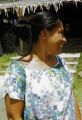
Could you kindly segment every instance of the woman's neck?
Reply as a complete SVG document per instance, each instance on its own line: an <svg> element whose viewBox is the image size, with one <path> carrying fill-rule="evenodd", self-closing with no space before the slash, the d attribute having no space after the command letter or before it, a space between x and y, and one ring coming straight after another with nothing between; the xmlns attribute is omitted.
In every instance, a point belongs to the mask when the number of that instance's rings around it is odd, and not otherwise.
<svg viewBox="0 0 82 120"><path fill-rule="evenodd" d="M34 47L32 51L32 54L38 57L38 59L40 59L42 61L46 62L48 59L49 61L49 59L51 55L48 54L44 48L36 47Z"/></svg>
<svg viewBox="0 0 82 120"><path fill-rule="evenodd" d="M47 51L46 53L46 51L42 49L41 51L40 48L36 49L37 48L33 49L32 53L33 57L42 62L46 64L51 67L51 66L55 66L53 65L57 64L57 60L55 55L50 54L49 55Z"/></svg>

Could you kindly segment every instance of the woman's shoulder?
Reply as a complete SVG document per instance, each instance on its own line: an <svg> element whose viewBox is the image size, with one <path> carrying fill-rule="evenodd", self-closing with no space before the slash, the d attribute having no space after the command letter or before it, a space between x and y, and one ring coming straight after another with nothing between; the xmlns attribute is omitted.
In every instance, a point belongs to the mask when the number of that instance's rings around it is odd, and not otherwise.
<svg viewBox="0 0 82 120"><path fill-rule="evenodd" d="M11 68L16 67L17 69L21 67L23 67L23 68L31 61L32 57L31 55L28 55L24 57L20 57L19 59L13 60L12 61L9 65L8 68Z"/></svg>
<svg viewBox="0 0 82 120"><path fill-rule="evenodd" d="M64 58L63 58L59 55L56 56L56 57L59 63L60 61L63 65L67 63L66 62Z"/></svg>
<svg viewBox="0 0 82 120"><path fill-rule="evenodd" d="M11 74L15 72L20 72L25 73L25 69L24 71L25 67L25 65L20 62L22 61L18 60L14 60L8 65L7 70L7 71L10 75Z"/></svg>
<svg viewBox="0 0 82 120"><path fill-rule="evenodd" d="M59 55L57 57L58 63L62 64L64 68L68 71L69 71L68 68L67 63L66 65L66 60L62 57Z"/></svg>

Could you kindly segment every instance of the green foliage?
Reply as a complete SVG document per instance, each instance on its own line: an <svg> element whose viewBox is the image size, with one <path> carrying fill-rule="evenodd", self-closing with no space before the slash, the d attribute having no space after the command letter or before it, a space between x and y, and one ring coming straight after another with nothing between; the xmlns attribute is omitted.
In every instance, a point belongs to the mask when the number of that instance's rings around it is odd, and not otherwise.
<svg viewBox="0 0 82 120"><path fill-rule="evenodd" d="M10 58L14 56L17 56L17 53L9 53L7 54L2 55L4 56L0 56L0 74L3 70L4 72L7 66L11 61L11 59Z"/></svg>
<svg viewBox="0 0 82 120"><path fill-rule="evenodd" d="M74 85L74 90L80 102L81 100L82 102L82 76L78 75L81 71L81 75L82 75L82 52L81 55L79 59L79 63L77 69L77 71L74 77L74 82L73 87Z"/></svg>

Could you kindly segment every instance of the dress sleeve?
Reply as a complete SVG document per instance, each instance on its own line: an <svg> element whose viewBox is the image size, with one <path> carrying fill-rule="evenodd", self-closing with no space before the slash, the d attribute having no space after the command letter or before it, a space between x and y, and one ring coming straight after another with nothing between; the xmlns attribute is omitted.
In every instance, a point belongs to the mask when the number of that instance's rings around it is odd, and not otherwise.
<svg viewBox="0 0 82 120"><path fill-rule="evenodd" d="M10 98L24 100L26 85L26 77L24 67L19 61L13 61L9 66L7 69L7 71L5 75L4 90L4 97L7 93L10 97Z"/></svg>

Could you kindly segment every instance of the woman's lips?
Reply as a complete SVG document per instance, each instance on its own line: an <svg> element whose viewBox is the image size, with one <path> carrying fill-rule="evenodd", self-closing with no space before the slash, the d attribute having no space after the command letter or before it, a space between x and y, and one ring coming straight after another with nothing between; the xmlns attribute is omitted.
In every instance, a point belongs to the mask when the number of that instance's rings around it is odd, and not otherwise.
<svg viewBox="0 0 82 120"><path fill-rule="evenodd" d="M63 48L64 44L62 44L61 43L60 48Z"/></svg>

